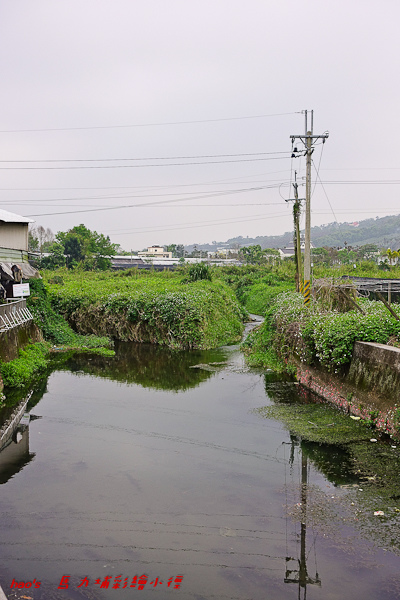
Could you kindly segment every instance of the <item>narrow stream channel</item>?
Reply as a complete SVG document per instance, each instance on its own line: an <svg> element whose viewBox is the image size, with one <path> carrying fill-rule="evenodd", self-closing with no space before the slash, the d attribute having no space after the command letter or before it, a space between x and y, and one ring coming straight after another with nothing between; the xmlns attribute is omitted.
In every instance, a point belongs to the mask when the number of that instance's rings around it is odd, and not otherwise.
<svg viewBox="0 0 400 600"><path fill-rule="evenodd" d="M254 410L275 401L301 401L299 386L268 374L247 369L237 346L205 352L171 352L157 347L119 343L115 359L77 355L56 368L30 402L31 422L13 444L0 453L0 582L8 598L58 599L104 599L259 600L319 599L394 600L400 597L400 559L391 547L391 540L377 541L372 530L348 511L363 486L346 470L346 456L301 444L278 422L260 417ZM9 588L13 582L41 582L40 588ZM137 589L140 575L149 576L143 589ZM382 519L376 518L376 528L382 527Z"/></svg>

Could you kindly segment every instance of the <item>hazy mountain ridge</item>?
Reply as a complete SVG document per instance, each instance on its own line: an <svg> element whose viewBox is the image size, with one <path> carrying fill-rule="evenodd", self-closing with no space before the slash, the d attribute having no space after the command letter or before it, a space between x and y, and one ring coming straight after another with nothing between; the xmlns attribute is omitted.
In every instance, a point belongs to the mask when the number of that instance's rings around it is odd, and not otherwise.
<svg viewBox="0 0 400 600"><path fill-rule="evenodd" d="M345 222L339 224L335 222L320 226L311 227L311 241L315 247L342 247L346 244L350 246L360 246L371 243L376 245L380 248L387 248L396 249L400 248L400 215L380 217L363 220L358 222L358 226ZM245 246L258 244L263 248L283 248L293 242L293 232L289 231L277 236L258 236L254 238L238 236L229 239L225 242L214 242L210 244L197 244L197 248L207 250L214 250L218 247L235 247L235 245ZM184 246L188 250L192 250L194 245Z"/></svg>

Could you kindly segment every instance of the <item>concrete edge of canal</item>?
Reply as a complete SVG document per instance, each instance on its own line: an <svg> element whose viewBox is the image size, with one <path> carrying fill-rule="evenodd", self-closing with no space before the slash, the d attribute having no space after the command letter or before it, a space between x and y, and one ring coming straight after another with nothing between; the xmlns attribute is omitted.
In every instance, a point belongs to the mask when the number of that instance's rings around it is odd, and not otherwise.
<svg viewBox="0 0 400 600"><path fill-rule="evenodd" d="M371 413L378 413L375 425L379 431L392 435L398 435L397 408L397 400L400 396L400 349L386 345L367 342L356 342L354 346L352 362L348 373L344 375L329 372L319 367L312 367L296 360L297 374L297 381L342 410L365 419L371 419Z"/></svg>

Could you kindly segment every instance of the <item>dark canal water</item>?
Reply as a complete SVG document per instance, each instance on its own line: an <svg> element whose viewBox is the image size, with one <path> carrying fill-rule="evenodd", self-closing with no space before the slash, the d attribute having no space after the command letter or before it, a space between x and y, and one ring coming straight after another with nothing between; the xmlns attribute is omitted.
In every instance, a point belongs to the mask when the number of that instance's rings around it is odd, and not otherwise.
<svg viewBox="0 0 400 600"><path fill-rule="evenodd" d="M60 363L33 396L28 409L33 416L20 441L0 453L0 582L8 598L122 599L237 600L253 599L284 600L303 598L326 600L400 599L400 560L391 547L391 541L375 535L382 521L373 517L365 524L350 511L362 489L354 477L347 475L345 457L297 442L279 422L259 417L253 410L276 401L296 401L301 397L299 387L268 374L247 370L236 347L207 352L175 353L153 347L121 343L116 359L79 355ZM13 579L18 582L41 581L41 588L9 589ZM144 589L130 586L144 573L149 577ZM63 576L68 577L68 589L58 589Z"/></svg>

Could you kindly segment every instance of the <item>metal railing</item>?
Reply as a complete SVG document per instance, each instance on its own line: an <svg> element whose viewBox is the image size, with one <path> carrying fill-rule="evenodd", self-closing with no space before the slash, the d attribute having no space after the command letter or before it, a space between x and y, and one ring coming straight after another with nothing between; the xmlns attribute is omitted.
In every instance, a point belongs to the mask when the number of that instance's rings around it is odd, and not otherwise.
<svg viewBox="0 0 400 600"><path fill-rule="evenodd" d="M0 306L0 332L5 332L29 321L33 320L33 316L27 307L25 299L12 301Z"/></svg>

